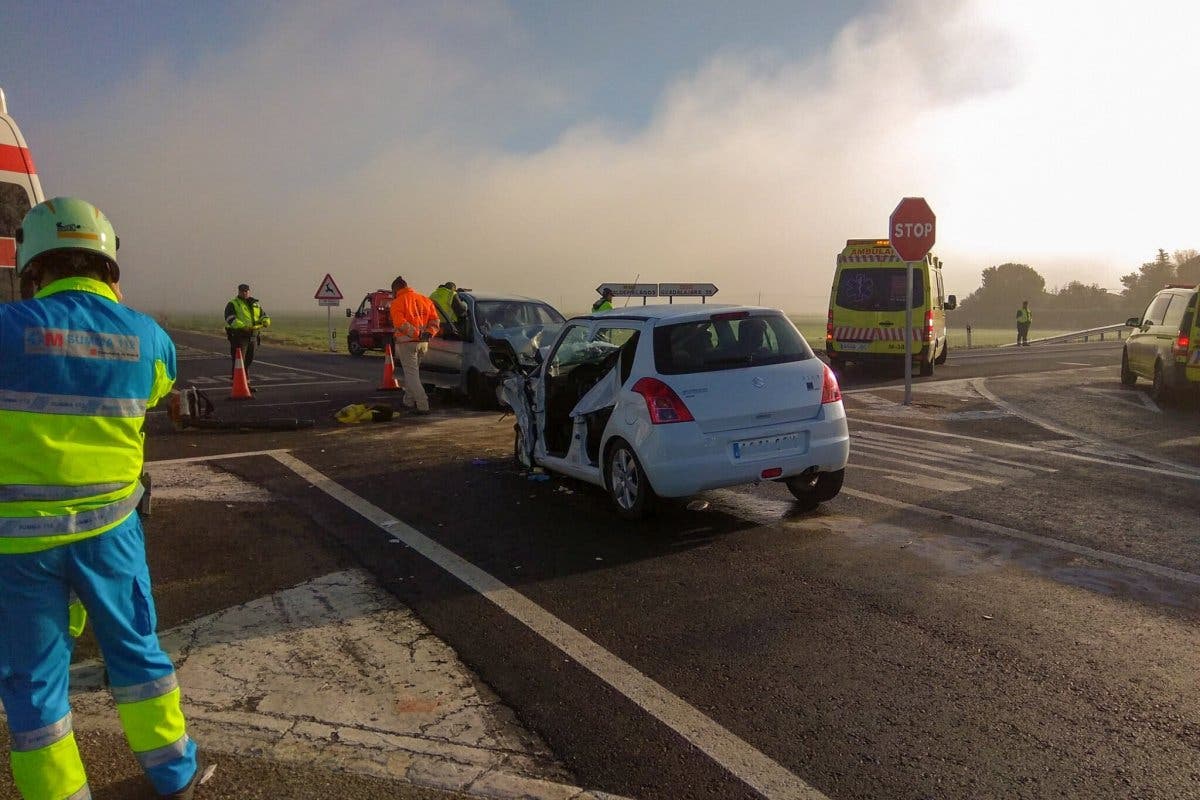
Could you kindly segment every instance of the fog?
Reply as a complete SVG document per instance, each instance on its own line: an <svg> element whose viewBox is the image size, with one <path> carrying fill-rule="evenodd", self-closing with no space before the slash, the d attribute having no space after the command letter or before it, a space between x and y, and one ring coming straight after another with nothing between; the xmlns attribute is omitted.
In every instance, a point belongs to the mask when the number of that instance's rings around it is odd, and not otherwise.
<svg viewBox="0 0 1200 800"><path fill-rule="evenodd" d="M938 216L938 253L946 265L947 290L965 297L986 267L1011 260L1032 265L1054 286L1076 279L1117 289L1119 276L1166 250L1200 246L1195 188L1200 178L1195 139L1200 109L1193 96L1200 52L1189 39L1200 26L1197 4L1173 2L901 2L884 3L846 25L820 49L786 58L776 52L726 49L663 88L648 123L637 127L583 114L548 143L518 148L511 141L537 121L573 111L568 87L520 56L524 32L502 4L444 3L434 12L386 8L366 17L327 10L286 10L266 29L181 74L167 57L150 59L112 95L101 96L42 141L30 141L47 192L94 197L119 229L126 296L143 309L219 312L239 282L248 282L269 312L316 309L312 296L325 272L331 272L350 303L401 274L425 292L443 281L542 297L570 312L587 307L601 281L705 281L719 285L718 302L763 302L797 312L820 311L827 301L835 256L847 238L885 235L888 216L902 195L924 195Z"/></svg>

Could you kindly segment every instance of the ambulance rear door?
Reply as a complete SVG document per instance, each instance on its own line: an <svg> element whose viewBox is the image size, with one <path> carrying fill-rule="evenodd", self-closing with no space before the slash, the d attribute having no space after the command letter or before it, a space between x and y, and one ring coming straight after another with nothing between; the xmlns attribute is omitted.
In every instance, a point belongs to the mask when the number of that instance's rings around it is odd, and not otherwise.
<svg viewBox="0 0 1200 800"><path fill-rule="evenodd" d="M0 88L0 303L19 298L19 286L15 273L15 233L28 210L44 199L34 163L21 133L14 120L8 116L4 93Z"/></svg>
<svg viewBox="0 0 1200 800"><path fill-rule="evenodd" d="M854 353L903 356L907 276L906 264L897 261L889 243L884 240L872 243L851 241L841 255L831 302L833 337L835 350L853 361ZM913 270L913 332L914 352L919 352L922 341L921 327L926 306L928 270L919 267Z"/></svg>

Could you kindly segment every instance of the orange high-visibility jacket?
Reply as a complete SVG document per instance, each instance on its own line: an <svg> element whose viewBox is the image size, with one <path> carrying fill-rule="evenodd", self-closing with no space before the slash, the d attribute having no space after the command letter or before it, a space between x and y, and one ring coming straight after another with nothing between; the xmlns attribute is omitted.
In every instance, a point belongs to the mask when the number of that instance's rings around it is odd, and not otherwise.
<svg viewBox="0 0 1200 800"><path fill-rule="evenodd" d="M419 341L423 332L431 337L440 332L440 319L435 305L432 300L408 286L397 291L390 307L390 314L396 343Z"/></svg>

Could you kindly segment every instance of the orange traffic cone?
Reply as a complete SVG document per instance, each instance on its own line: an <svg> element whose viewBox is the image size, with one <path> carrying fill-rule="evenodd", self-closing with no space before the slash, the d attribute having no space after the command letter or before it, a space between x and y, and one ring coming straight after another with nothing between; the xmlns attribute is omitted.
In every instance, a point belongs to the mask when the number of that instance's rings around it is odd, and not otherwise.
<svg viewBox="0 0 1200 800"><path fill-rule="evenodd" d="M230 399L235 400L251 399L252 395L249 385L247 373L244 363L242 350L239 346L235 352L234 366Z"/></svg>
<svg viewBox="0 0 1200 800"><path fill-rule="evenodd" d="M389 343L385 346L384 355L384 368L382 378L378 390L383 391L396 391L401 389L395 375L392 345Z"/></svg>

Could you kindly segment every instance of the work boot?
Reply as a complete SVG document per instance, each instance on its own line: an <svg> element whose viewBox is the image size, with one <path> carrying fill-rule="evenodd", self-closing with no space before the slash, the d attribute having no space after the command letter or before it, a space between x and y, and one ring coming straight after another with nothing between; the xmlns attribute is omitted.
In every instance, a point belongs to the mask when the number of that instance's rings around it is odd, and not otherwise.
<svg viewBox="0 0 1200 800"><path fill-rule="evenodd" d="M217 765L209 763L202 759L198 759L196 770L191 780L182 788L176 792L163 796L172 800L192 800L195 794L196 788L209 780L215 772Z"/></svg>

